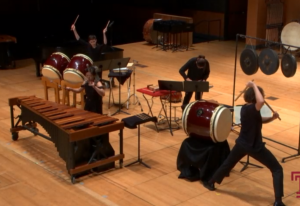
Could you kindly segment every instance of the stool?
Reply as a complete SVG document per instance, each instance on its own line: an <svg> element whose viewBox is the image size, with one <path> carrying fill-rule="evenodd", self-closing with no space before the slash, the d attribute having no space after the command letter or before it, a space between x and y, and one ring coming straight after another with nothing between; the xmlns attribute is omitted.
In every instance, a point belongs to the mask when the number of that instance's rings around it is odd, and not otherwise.
<svg viewBox="0 0 300 206"><path fill-rule="evenodd" d="M139 162L139 163L143 164L146 167L151 168L150 166L144 163L140 157L140 124L145 123L151 121L155 123L157 122L157 118L156 117L152 117L144 113L142 113L140 114L122 119L123 123L124 121L124 126L131 129L138 128L138 159L135 161L124 166L126 167Z"/></svg>
<svg viewBox="0 0 300 206"><path fill-rule="evenodd" d="M43 76L41 79L42 81L43 87L44 85L44 91L45 99L48 100L48 90L49 88L53 88L54 89L55 97L55 102L60 104L60 98L59 91L62 89L60 88L61 80L59 79L53 79L51 80Z"/></svg>

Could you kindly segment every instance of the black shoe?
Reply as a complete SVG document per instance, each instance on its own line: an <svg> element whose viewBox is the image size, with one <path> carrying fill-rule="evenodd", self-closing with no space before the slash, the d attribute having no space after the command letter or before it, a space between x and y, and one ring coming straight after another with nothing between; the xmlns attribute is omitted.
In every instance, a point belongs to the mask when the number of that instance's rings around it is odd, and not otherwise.
<svg viewBox="0 0 300 206"><path fill-rule="evenodd" d="M273 206L284 206L286 205L282 202L275 201Z"/></svg>
<svg viewBox="0 0 300 206"><path fill-rule="evenodd" d="M213 191L216 189L214 185L214 183L210 183L206 181L203 181L203 186L208 189L208 190Z"/></svg>

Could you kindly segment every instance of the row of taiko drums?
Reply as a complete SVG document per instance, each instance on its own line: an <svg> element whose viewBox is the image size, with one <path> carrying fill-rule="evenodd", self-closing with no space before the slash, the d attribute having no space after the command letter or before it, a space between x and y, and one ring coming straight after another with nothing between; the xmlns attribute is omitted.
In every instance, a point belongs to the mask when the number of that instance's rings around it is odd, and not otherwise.
<svg viewBox="0 0 300 206"><path fill-rule="evenodd" d="M94 64L91 58L83 54L78 54L74 55L71 59L68 56L63 53L59 52L55 52L50 55L50 56L45 62L43 66L42 71L43 76L48 78L49 79L53 80L54 79L63 79L69 82L74 83L78 83L82 82L85 78L86 69Z"/></svg>

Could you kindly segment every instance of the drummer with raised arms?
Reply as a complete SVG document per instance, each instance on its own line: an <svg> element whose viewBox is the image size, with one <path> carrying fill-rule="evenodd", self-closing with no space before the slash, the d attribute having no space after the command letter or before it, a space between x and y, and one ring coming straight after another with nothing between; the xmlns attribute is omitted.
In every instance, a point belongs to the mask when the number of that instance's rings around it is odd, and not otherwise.
<svg viewBox="0 0 300 206"><path fill-rule="evenodd" d="M72 23L71 29L74 33L76 40L86 48L87 55L94 61L95 61L99 60L100 56L100 55L104 50L106 47L107 43L107 39L106 35L107 29L108 26L110 21L109 20L106 26L103 30L103 44L101 45L97 43L97 37L94 35L89 35L88 40L88 42L87 42L80 38L80 37L77 31L76 32L75 21L73 25Z"/></svg>
<svg viewBox="0 0 300 206"><path fill-rule="evenodd" d="M205 58L205 56L201 55L197 56L199 57L194 57L189 60L180 68L179 72L186 82L187 81L205 81L208 79L210 72L210 68L209 63ZM189 102L193 94L193 92L186 92L185 95L182 106L181 107L183 111L184 109ZM202 99L202 92L196 92L195 96L195 100L198 100ZM187 73L186 75L186 71L188 71Z"/></svg>

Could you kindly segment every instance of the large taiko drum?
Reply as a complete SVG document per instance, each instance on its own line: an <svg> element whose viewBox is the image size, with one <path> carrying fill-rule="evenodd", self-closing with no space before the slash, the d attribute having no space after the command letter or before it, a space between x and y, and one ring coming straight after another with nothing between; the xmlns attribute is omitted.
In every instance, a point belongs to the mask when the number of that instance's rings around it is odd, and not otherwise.
<svg viewBox="0 0 300 206"><path fill-rule="evenodd" d="M197 101L189 103L184 109L182 118L183 128L187 135L195 137L198 137L202 139L211 141L215 143L222 142L226 140L231 130L232 124L232 117L230 109L229 109L223 105L201 100L202 101Z"/></svg>
<svg viewBox="0 0 300 206"><path fill-rule="evenodd" d="M182 93L178 91L174 92L171 93L171 97L170 99L170 94L164 95L161 96L161 99L168 100L169 102L176 103L181 102L182 98Z"/></svg>
<svg viewBox="0 0 300 206"><path fill-rule="evenodd" d="M87 68L93 65L93 62L91 58L83 54L77 54L73 56L70 62L67 66L63 73L63 76L64 80L65 80L72 83L78 83L83 82L83 81L85 78L86 68Z"/></svg>
<svg viewBox="0 0 300 206"><path fill-rule="evenodd" d="M50 79L62 79L63 72L69 63L70 61L69 57L63 53L59 52L54 52L56 53L52 53L48 59L45 62L43 66L42 71L43 76L44 76Z"/></svg>
<svg viewBox="0 0 300 206"><path fill-rule="evenodd" d="M160 36L159 32L158 32L154 30L153 29L153 25L154 21L158 21L161 19L149 19L145 24L143 28L143 38L148 42L153 44L157 44L157 40Z"/></svg>
<svg viewBox="0 0 300 206"><path fill-rule="evenodd" d="M292 23L288 23L283 29L281 35L281 41L284 45L285 44L293 46L297 46L295 47L292 47L284 46L285 48L290 50L293 51L298 49L297 47L300 47L300 24L297 22L290 22Z"/></svg>

